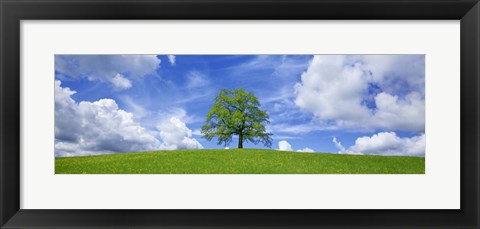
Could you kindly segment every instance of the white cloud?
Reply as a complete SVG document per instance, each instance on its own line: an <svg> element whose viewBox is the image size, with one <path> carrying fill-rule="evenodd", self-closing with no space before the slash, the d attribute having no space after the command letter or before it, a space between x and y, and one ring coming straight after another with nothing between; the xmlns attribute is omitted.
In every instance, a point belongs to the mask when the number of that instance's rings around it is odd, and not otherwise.
<svg viewBox="0 0 480 229"><path fill-rule="evenodd" d="M374 123L377 126L386 129L412 130L417 131L423 131L425 124L425 102L423 97L418 93L414 92L410 93L403 99L399 99L399 97L388 94L389 93L382 92L375 96L375 101L377 109L375 114L370 121Z"/></svg>
<svg viewBox="0 0 480 229"><path fill-rule="evenodd" d="M110 82L116 89L125 89L131 87L131 82L127 83L127 76L132 79L142 77L148 74L154 73L161 61L154 55L55 55L55 70L59 75L59 79L66 79L71 78L75 79L82 78L87 78L88 80L95 81Z"/></svg>
<svg viewBox="0 0 480 229"><path fill-rule="evenodd" d="M360 60L364 65L365 70L371 73L372 81L379 83L384 91L390 94L396 94L405 90L405 88L409 88L415 91L418 91L423 94L425 89L425 60L423 55L363 55Z"/></svg>
<svg viewBox="0 0 480 229"><path fill-rule="evenodd" d="M89 102L83 101L77 104L71 97L75 92L67 88L61 88L61 81L55 80L55 155L58 156L73 156L136 151L154 150L160 148L160 142L150 133L138 123L134 121L132 114L120 109L114 100L110 99L103 99L93 102Z"/></svg>
<svg viewBox="0 0 480 229"><path fill-rule="evenodd" d="M345 148L340 141L339 142L335 136L333 139L333 142L338 149L340 150L339 153L343 153L347 151L346 150Z"/></svg>
<svg viewBox="0 0 480 229"><path fill-rule="evenodd" d="M345 128L420 131L424 131L425 119L424 80L424 68L423 55L373 55L355 56L329 55L327 56L315 56L306 71L301 75L301 82L295 85L296 95L295 104L304 111L312 113L320 122L332 122L335 127ZM366 105L370 102L374 107ZM371 90L378 90L376 93Z"/></svg>
<svg viewBox="0 0 480 229"><path fill-rule="evenodd" d="M360 152L359 152L348 150L344 147L340 141L339 142L335 136L333 139L333 142L335 145L339 150L338 154L358 154L360 155L364 153Z"/></svg>
<svg viewBox="0 0 480 229"><path fill-rule="evenodd" d="M339 153L354 154L386 155L411 156L425 156L425 134L420 135L409 138L407 137L402 138L397 136L395 132L381 132L370 137L368 136L361 137L356 139L355 144L346 149L334 137L333 141L340 150Z"/></svg>
<svg viewBox="0 0 480 229"><path fill-rule="evenodd" d="M161 141L155 137L156 133L147 130L134 120L133 114L120 109L115 101L111 99L103 99L93 102L83 101L79 103L76 102L70 97L76 92L69 89L61 87L61 81L55 80L55 156L76 156L128 152L156 150L187 149L199 149L203 147L196 139L192 138L192 132L181 119L188 119L189 117L183 109L173 109L168 117L163 117L162 121L158 124L159 134Z"/></svg>
<svg viewBox="0 0 480 229"><path fill-rule="evenodd" d="M295 151L292 148L291 144L289 143L285 140L280 140L278 144L278 150L283 151ZM298 152L314 152L314 150L307 147L306 147L303 149L295 150Z"/></svg>
<svg viewBox="0 0 480 229"><path fill-rule="evenodd" d="M295 85L297 96L295 102L299 107L314 114L319 118L325 120L333 119L338 120L348 120L354 122L360 122L369 117L370 113L367 107L363 106L361 94L368 88L363 77L363 72L358 64L351 66L344 66L344 56L332 56L315 56L311 62L309 68L301 75L301 82Z"/></svg>
<svg viewBox="0 0 480 229"><path fill-rule="evenodd" d="M167 55L169 61L171 66L174 66L176 61L176 56L174 55Z"/></svg>
<svg viewBox="0 0 480 229"><path fill-rule="evenodd" d="M278 146L278 150L283 151L293 151L292 147L291 146L287 141L283 140L281 141L279 141Z"/></svg>
<svg viewBox="0 0 480 229"><path fill-rule="evenodd" d="M132 86L131 82L122 75L121 74L117 74L116 76L111 79L112 84L113 84L116 89L127 89L131 87Z"/></svg>
<svg viewBox="0 0 480 229"><path fill-rule="evenodd" d="M171 117L168 121L162 122L157 126L160 131L160 136L163 142L161 148L170 150L183 149L202 149L203 147L196 139L192 138L192 131L186 127L185 123L175 117Z"/></svg>
<svg viewBox="0 0 480 229"><path fill-rule="evenodd" d="M175 109L172 113L168 114L163 114L164 118L158 123L157 127L160 132L160 137L162 141L162 145L161 148L170 150L181 149L201 149L204 147L194 138L192 138L192 130L187 127L184 121L181 120L188 116L186 116L186 112L182 109Z"/></svg>
<svg viewBox="0 0 480 229"><path fill-rule="evenodd" d="M78 132L82 124L82 120L78 118L78 105L70 96L76 93L68 88L62 88L60 81L56 80L55 84L55 138L61 140L61 141L76 142L80 139Z"/></svg>
<svg viewBox="0 0 480 229"><path fill-rule="evenodd" d="M314 150L307 147L303 148L305 149L300 149L296 151L298 152L314 152Z"/></svg>

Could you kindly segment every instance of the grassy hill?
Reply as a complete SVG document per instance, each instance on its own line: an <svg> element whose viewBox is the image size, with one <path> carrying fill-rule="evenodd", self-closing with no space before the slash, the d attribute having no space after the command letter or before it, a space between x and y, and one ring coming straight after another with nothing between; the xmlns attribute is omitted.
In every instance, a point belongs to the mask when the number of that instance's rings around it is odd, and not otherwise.
<svg viewBox="0 0 480 229"><path fill-rule="evenodd" d="M55 174L62 174L424 174L425 168L425 159L417 157L378 156L356 155L345 155L321 153L282 152L274 150L254 149L244 149L210 150L185 150L130 153L107 155L59 158L55 158Z"/></svg>

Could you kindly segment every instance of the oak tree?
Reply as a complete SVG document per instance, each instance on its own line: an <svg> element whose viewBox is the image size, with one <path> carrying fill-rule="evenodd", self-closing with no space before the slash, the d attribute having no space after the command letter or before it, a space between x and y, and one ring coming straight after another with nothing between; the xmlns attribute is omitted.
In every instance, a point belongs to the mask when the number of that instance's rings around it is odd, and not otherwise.
<svg viewBox="0 0 480 229"><path fill-rule="evenodd" d="M271 133L266 132L265 124L269 123L269 117L266 111L260 109L260 104L257 98L251 92L247 93L242 88L229 90L223 89L215 96L214 104L207 115L206 120L206 124L200 129L207 141L217 136L219 146L222 142L226 146L231 142L234 135L238 135L238 148L243 148L243 141L250 142L257 144L261 141L266 147L271 147L272 142Z"/></svg>

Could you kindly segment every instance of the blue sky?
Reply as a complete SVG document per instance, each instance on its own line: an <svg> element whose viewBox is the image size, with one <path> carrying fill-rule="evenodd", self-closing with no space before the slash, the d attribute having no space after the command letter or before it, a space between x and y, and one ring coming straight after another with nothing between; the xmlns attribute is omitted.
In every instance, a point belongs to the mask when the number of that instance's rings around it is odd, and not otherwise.
<svg viewBox="0 0 480 229"><path fill-rule="evenodd" d="M271 122L266 129L273 134L273 149L296 151L362 154L425 156L425 55L200 55L55 55L55 135L55 156L69 156L163 149L225 148L213 141L202 139L199 129L204 124L206 115L213 104L213 97L222 89L242 88L255 94L270 117ZM244 147L265 148L260 144L246 143ZM229 147L233 148L237 145L235 137Z"/></svg>

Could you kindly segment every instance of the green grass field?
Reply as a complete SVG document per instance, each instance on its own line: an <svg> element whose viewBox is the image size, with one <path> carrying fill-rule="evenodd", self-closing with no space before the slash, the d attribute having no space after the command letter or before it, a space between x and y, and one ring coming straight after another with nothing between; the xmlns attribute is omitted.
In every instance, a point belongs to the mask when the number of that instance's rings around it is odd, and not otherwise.
<svg viewBox="0 0 480 229"><path fill-rule="evenodd" d="M221 150L184 150L144 152L94 156L55 158L55 174L62 174L425 174L425 159L417 157L349 155L318 153L283 152L274 150L252 149L231 149Z"/></svg>

